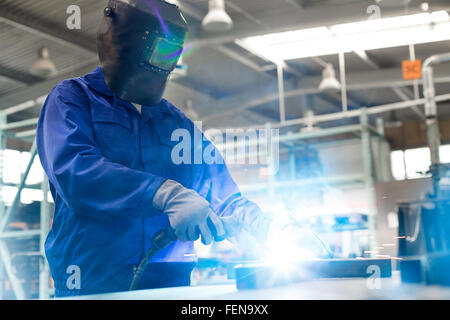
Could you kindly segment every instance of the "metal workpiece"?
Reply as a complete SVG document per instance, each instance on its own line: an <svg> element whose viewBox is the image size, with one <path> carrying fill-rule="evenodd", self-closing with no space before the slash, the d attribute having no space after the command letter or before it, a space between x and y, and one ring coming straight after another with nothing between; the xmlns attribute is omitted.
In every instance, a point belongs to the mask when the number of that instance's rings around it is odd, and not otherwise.
<svg viewBox="0 0 450 320"><path fill-rule="evenodd" d="M391 259L320 259L308 261L301 261L291 265L279 266L268 264L246 264L240 265L235 267L236 277L236 285L238 290L242 290L268 288L290 284L301 281L336 278L367 278L373 276L375 271L377 278L387 278L392 276L392 270Z"/></svg>

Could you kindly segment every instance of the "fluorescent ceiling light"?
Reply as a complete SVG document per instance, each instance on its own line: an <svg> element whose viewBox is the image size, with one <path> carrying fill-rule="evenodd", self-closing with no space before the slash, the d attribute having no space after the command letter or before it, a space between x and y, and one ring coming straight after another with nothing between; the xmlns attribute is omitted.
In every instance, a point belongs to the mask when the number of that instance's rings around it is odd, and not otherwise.
<svg viewBox="0 0 450 320"><path fill-rule="evenodd" d="M396 17L390 18L369 20L360 22L355 22L337 25L330 27L331 31L336 35L343 35L359 33L375 32L380 31L393 29L406 28L419 25L426 25L431 23L431 17L430 13L422 13L413 15Z"/></svg>
<svg viewBox="0 0 450 320"><path fill-rule="evenodd" d="M254 41L259 41L263 42L268 41L274 44L281 44L291 42L293 38L296 41L303 41L317 39L327 38L333 36L330 30L326 27L317 27L319 28L301 29L302 30L289 31L281 33L270 34L257 37L253 37Z"/></svg>
<svg viewBox="0 0 450 320"><path fill-rule="evenodd" d="M433 23L442 23L447 22L450 20L449 15L447 11L437 11L431 13L431 19Z"/></svg>
<svg viewBox="0 0 450 320"><path fill-rule="evenodd" d="M242 43L249 49L270 60L276 62L287 60L318 56L361 50L369 50L440 41L450 40L450 17L447 11L438 11L431 13L425 13L381 19L335 25L270 34L242 39Z"/></svg>
<svg viewBox="0 0 450 320"><path fill-rule="evenodd" d="M326 53L329 50L333 50L329 46L329 41L333 41L334 37L333 33L326 27L320 27L316 28L305 29L264 35L243 39L244 44L250 48L248 49L255 49L263 56L273 61L284 60L288 60L285 58L279 59L279 50L292 50L298 53L298 46L303 47L306 43L307 46L302 53L309 55L309 50L312 49L315 51L322 50ZM262 50L257 50L259 47Z"/></svg>

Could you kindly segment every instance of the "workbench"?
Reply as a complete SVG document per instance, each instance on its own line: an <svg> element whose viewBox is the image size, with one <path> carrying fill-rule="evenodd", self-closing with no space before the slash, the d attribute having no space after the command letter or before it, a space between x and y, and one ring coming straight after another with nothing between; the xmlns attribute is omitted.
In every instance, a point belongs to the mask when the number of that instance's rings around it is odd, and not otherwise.
<svg viewBox="0 0 450 320"><path fill-rule="evenodd" d="M335 300L368 300L373 299L412 300L416 299L433 300L450 300L450 287L430 286L415 284L402 284L398 274L394 273L393 277L380 279L380 289L369 289L368 280L360 278L354 279L332 279L304 281L286 286L266 289L237 291L234 281L221 284L185 287L170 288L113 293L78 297L74 299L89 300Z"/></svg>

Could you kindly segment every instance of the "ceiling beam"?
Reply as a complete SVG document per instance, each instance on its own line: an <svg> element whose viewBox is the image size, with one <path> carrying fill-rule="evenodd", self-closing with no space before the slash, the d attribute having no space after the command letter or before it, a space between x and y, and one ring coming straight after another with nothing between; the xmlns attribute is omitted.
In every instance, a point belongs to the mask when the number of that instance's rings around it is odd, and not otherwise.
<svg viewBox="0 0 450 320"><path fill-rule="evenodd" d="M29 73L23 72L16 69L13 69L3 65L0 65L0 75L11 80L22 83L30 85L43 80L43 78L33 75Z"/></svg>
<svg viewBox="0 0 450 320"><path fill-rule="evenodd" d="M241 54L227 47L223 46L218 46L220 47L211 47L214 48L221 53L229 57L238 62L239 62L253 70L267 77L273 78L264 68L255 62Z"/></svg>
<svg viewBox="0 0 450 320"><path fill-rule="evenodd" d="M16 8L12 8L11 5L5 3L5 1L0 0L0 5L2 9L0 12L0 21L20 30L49 40L57 43L63 46L85 51L91 54L96 53L96 46L95 39L89 38L77 33L66 30L62 30L59 26L32 15ZM29 73L24 72L4 66L0 66L0 75L9 79L30 85L43 81L43 78L35 76Z"/></svg>
<svg viewBox="0 0 450 320"><path fill-rule="evenodd" d="M37 99L39 97L50 92L55 85L62 81L66 79L75 77L83 75L90 72L96 68L97 63L90 63L76 70L65 73L60 74L50 79L45 80L24 88L5 95L0 96L0 109L4 109L16 105L25 101Z"/></svg>
<svg viewBox="0 0 450 320"><path fill-rule="evenodd" d="M10 5L6 4L5 1L0 1L0 6L3 10L0 10L0 21L14 27L30 33L50 40L65 46L84 50L92 53L96 53L96 44L95 39L89 38L79 33L61 29L59 25L46 21L27 12L14 8Z"/></svg>
<svg viewBox="0 0 450 320"><path fill-rule="evenodd" d="M258 25L264 29L269 29L267 25L263 24L265 23L253 15L249 13L243 9L239 6L234 3L230 0L227 0L226 5L227 3L227 7L232 9L249 20L253 22Z"/></svg>
<svg viewBox="0 0 450 320"><path fill-rule="evenodd" d="M374 70L380 70L381 68L378 64L371 59L365 51L362 50L358 50L353 52L361 59ZM403 101L407 101L411 100L410 97L410 91L405 88L401 88L394 86L391 87L394 93ZM424 114L418 107L419 106L413 106L411 109L422 119L424 120L426 118Z"/></svg>
<svg viewBox="0 0 450 320"><path fill-rule="evenodd" d="M0 6L4 6L0 12L0 21L30 33L56 42L62 45L84 50L92 54L97 55L96 44L96 40L69 31L61 30L60 27L32 16L25 12L20 12L11 8L0 0ZM54 86L65 79L84 75L94 70L98 65L97 58L93 61L89 61L78 69L72 70L60 70L60 74L54 77L45 80L35 76L7 68L0 68L0 74L10 79L28 84L29 86L6 95L0 96L0 108L3 109L26 101L35 99L51 91ZM193 90L185 87L173 81L170 81L166 91L166 96L178 105L182 105L186 99L192 99L197 103L214 105L214 100L210 97Z"/></svg>
<svg viewBox="0 0 450 320"><path fill-rule="evenodd" d="M5 109L9 107L14 106L25 101L37 99L37 98L49 93L57 84L66 79L82 76L93 71L97 66L99 64L90 62L80 68L60 74L53 78L42 81L35 84L8 94L0 96L0 109ZM216 102L215 100L208 96L180 85L172 81L170 81L164 96L174 104L179 106L184 105L185 101L189 99L193 101L194 105L205 105L214 106ZM32 115L36 113L31 110L28 113L24 111L24 117L25 119L27 114Z"/></svg>
<svg viewBox="0 0 450 320"><path fill-rule="evenodd" d="M197 110L201 119L206 120L221 117L262 105L278 100L277 88L261 86L252 90L248 90L244 93L223 99L217 101L216 110L226 110L222 112L215 113L206 106L198 106ZM405 80L402 78L401 71L397 68L383 70L376 70L369 72L355 72L347 75L347 87L349 91L356 91L368 89L400 87L413 85L413 81ZM318 87L321 80L320 76L302 78L295 86L294 82L287 82L285 94L286 98L309 94L316 94L320 93ZM444 65L435 71L435 83L446 83L450 82L450 65Z"/></svg>

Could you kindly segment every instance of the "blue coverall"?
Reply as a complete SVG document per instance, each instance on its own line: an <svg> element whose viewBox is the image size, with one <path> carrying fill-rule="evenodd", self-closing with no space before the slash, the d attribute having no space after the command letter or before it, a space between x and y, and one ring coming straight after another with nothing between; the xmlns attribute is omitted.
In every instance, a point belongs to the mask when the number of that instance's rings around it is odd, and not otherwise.
<svg viewBox="0 0 450 320"><path fill-rule="evenodd" d="M245 205L246 199L242 197L225 164L174 164L171 160L172 147L179 141L171 141L172 132L178 128L186 128L194 137L195 126L181 111L164 99L158 106L143 106L141 115L131 103L122 100L113 94L105 83L100 66L93 72L83 77L63 81L52 90L42 108L37 128L37 148L42 165L49 178L51 192L56 205L52 227L45 244L46 254L55 283L55 296L68 296L128 290L135 268L149 248L152 237L156 232L168 226L168 217L152 208L152 197L160 185L167 179L172 179L197 192L211 204L211 208L220 216L228 216L239 206ZM139 288L150 288L189 285L191 272L197 260L192 242L175 241L156 255L147 268ZM68 285L78 267L81 277L79 287ZM211 143L206 140L204 147Z"/></svg>

